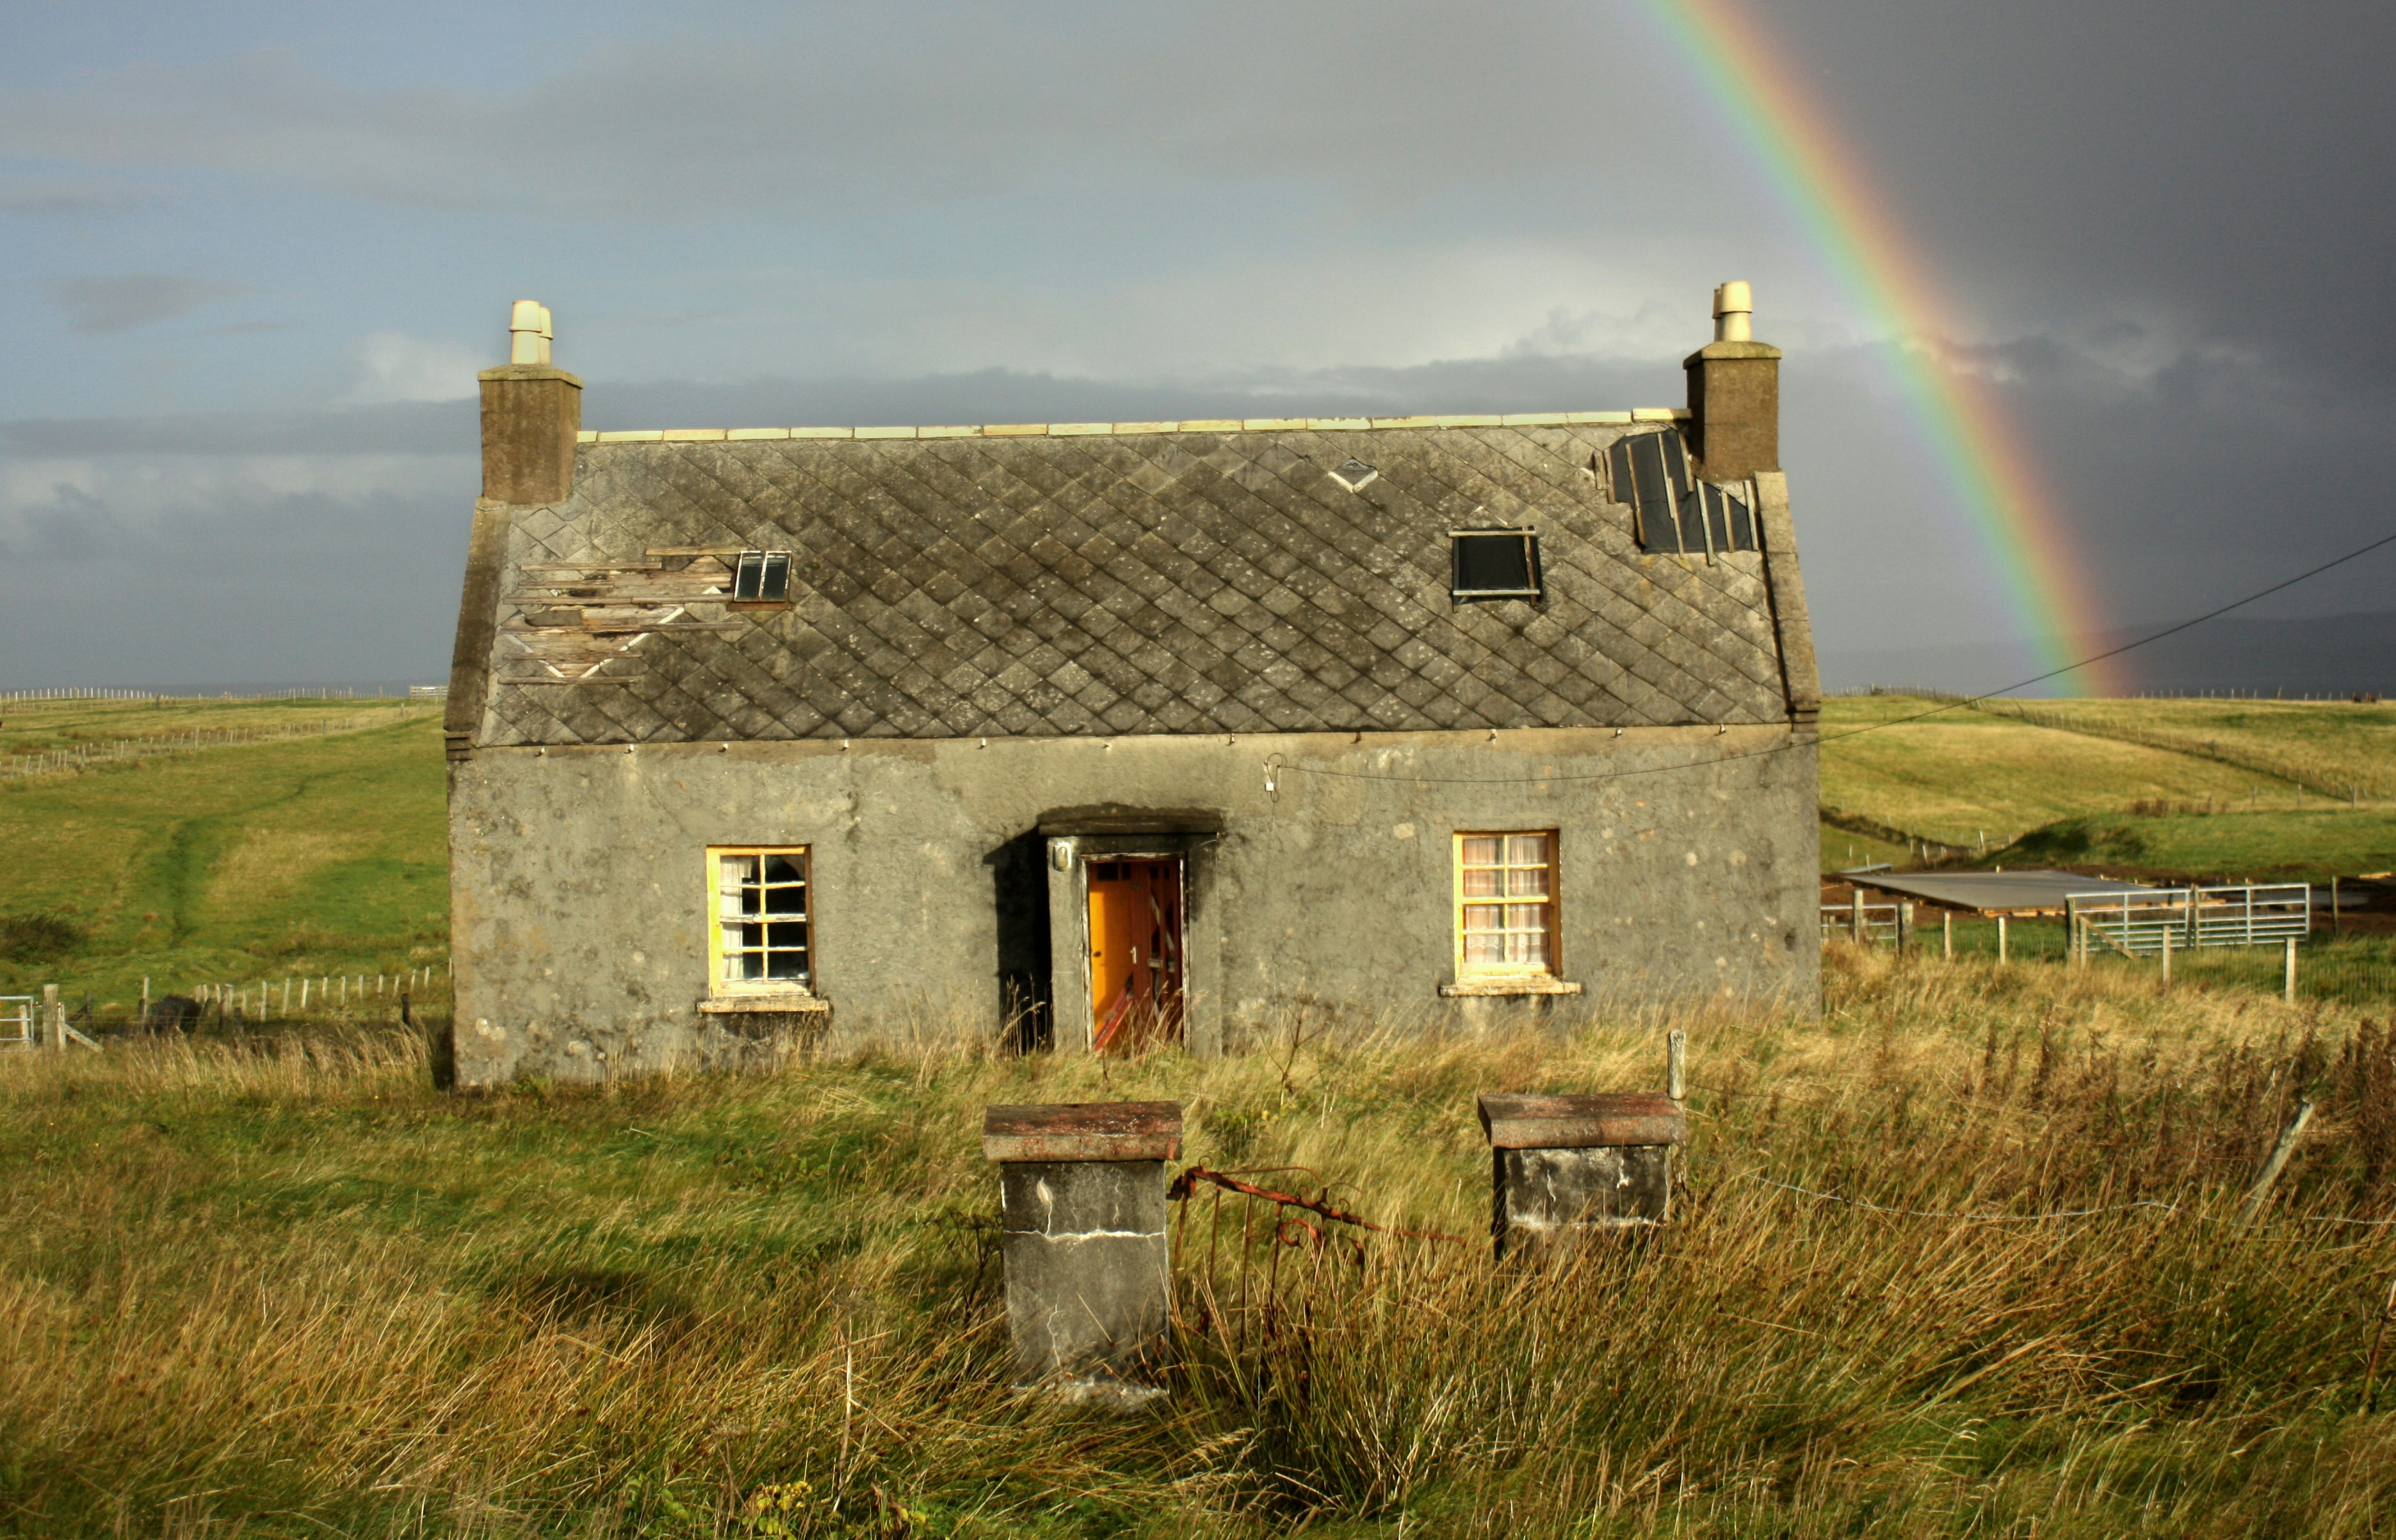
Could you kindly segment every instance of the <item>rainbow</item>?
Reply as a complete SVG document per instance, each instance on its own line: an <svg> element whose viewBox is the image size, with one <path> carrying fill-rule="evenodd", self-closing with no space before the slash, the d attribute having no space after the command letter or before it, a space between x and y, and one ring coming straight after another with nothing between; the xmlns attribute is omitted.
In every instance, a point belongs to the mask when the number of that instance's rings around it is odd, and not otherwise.
<svg viewBox="0 0 2396 1540"><path fill-rule="evenodd" d="M2026 445L1983 382L1943 367L1935 344L1941 318L1950 315L1902 229L1824 113L1780 60L1772 40L1729 0L1641 0L1644 7L1766 166L1865 321L1896 339L1890 352L1901 394L1999 578L2014 624L2037 654L2039 670L2070 669L2073 650L2108 626L2060 514ZM2120 694L2125 683L2117 669L2100 664L2064 672L2051 685L2069 694Z"/></svg>

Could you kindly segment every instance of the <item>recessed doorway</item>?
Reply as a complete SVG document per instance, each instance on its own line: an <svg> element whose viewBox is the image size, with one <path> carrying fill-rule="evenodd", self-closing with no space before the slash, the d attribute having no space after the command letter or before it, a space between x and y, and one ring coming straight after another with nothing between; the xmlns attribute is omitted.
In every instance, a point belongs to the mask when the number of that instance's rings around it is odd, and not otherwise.
<svg viewBox="0 0 2396 1540"><path fill-rule="evenodd" d="M1187 975L1183 926L1185 891L1183 857L1169 856L1094 856L1086 859L1087 928L1093 1017L1092 1046L1096 1052L1125 1054L1182 1040Z"/></svg>

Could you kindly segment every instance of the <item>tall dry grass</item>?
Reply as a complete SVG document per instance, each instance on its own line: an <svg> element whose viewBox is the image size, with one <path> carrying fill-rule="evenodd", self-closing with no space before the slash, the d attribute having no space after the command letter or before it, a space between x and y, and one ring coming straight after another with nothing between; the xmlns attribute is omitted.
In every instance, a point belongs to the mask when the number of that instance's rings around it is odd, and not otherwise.
<svg viewBox="0 0 2396 1540"><path fill-rule="evenodd" d="M1824 1018L1690 1010L1693 1130L1672 1228L1537 1268L1489 1264L1486 1161L1470 1107L1477 1091L1654 1087L1666 1017L1638 1010L1563 1039L1521 1023L1467 1036L1290 1029L1234 1058L1013 1059L935 1028L766 1077L436 1096L418 1044L386 1035L322 1036L281 1049L165 1042L0 1068L0 1524L37 1534L2372 1534L2396 1494L2396 1440L2363 1406L2363 1372L2396 1254L2396 1228L2322 1221L2396 1216L2396 1052L2381 1024L2340 1008L2158 990L2122 976L1833 952ZM1277 1175L1376 1218L1470 1238L1276 1249L1264 1216L1196 1202L1182 1218L1180 1340L1167 1401L1127 1420L1007 1389L991 1180L974 1137L988 1101L1179 1098L1195 1162ZM2237 1201L2297 1096L2321 1108L2261 1224L2238 1224Z"/></svg>

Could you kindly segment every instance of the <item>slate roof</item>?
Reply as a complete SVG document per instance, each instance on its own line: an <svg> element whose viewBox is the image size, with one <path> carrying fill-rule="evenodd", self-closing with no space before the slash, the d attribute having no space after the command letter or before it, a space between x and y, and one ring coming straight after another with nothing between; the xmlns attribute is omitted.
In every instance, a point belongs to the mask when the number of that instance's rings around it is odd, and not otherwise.
<svg viewBox="0 0 2396 1540"><path fill-rule="evenodd" d="M1627 506L1606 500L1597 458L1625 432L1676 431L1663 423L1511 425L1081 432L1014 436L670 439L581 444L568 500L514 512L497 584L499 621L477 743L510 745L806 738L1361 731L1773 723L1788 720L1762 554L1691 558L1641 553ZM1450 602L1450 530L1531 525L1541 535L1544 601ZM729 564L743 548L795 551L790 607L747 610L725 603ZM1330 473L1353 458L1379 472L1353 492Z"/></svg>

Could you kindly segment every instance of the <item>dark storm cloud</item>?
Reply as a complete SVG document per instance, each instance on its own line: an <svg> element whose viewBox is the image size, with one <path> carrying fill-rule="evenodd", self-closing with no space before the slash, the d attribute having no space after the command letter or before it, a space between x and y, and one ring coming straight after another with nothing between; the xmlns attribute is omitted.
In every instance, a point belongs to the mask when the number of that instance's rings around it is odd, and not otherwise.
<svg viewBox="0 0 2396 1540"><path fill-rule="evenodd" d="M2207 0L2170 7L2035 0L2004 6L1937 7L1805 1L1761 8L1835 113L1904 224L1918 234L1962 302L2067 325L2140 317L2194 339L2251 350L2282 367L2343 379L2385 374L2378 355L2396 336L2396 289L2383 280L2396 259L2396 201L2387 197L2386 149L2396 140L2396 94L2386 87L2387 60L2396 56L2396 8L2348 0L2285 7Z"/></svg>
<svg viewBox="0 0 2396 1540"><path fill-rule="evenodd" d="M53 299L67 314L73 330L85 333L115 333L176 319L214 301L246 292L243 285L170 273L131 273L79 276L55 281L48 286Z"/></svg>

